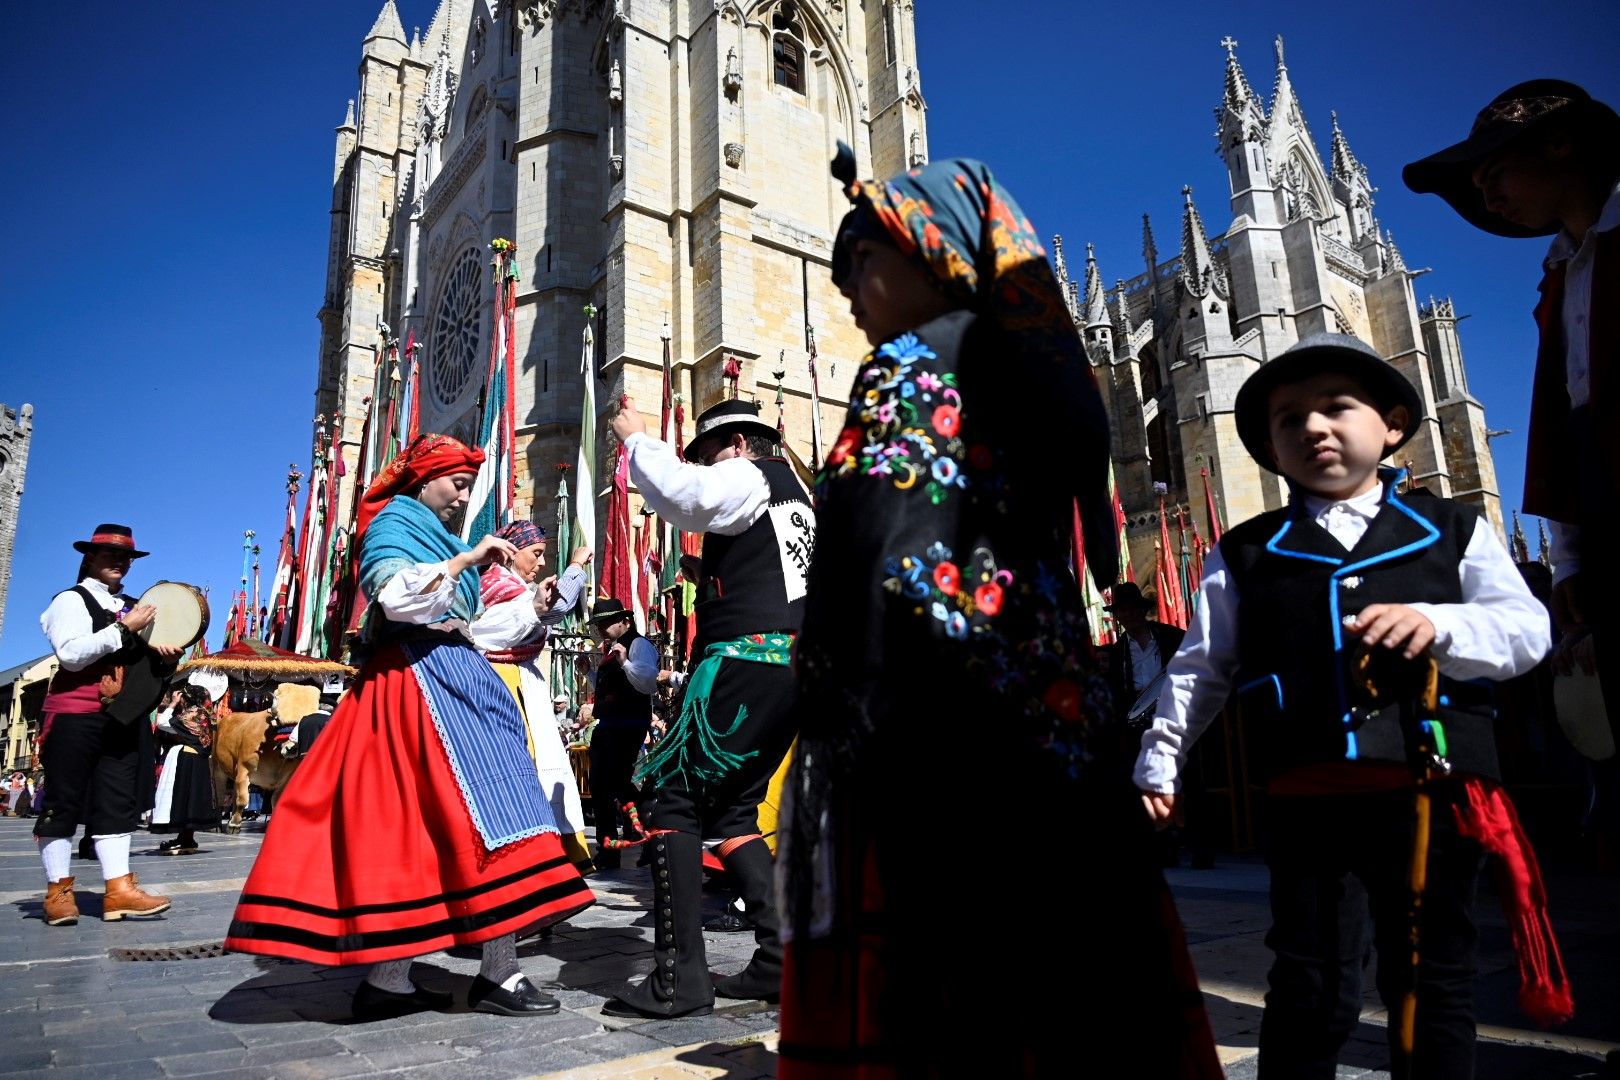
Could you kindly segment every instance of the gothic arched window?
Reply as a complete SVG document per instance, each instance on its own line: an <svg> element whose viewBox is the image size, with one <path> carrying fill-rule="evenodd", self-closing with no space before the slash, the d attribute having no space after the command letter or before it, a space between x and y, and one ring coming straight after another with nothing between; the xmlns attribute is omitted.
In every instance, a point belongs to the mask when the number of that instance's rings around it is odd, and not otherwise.
<svg viewBox="0 0 1620 1080"><path fill-rule="evenodd" d="M805 94L804 69L805 48L804 43L804 33L799 21L796 5L790 0L784 0L773 18L773 76L776 84L800 94Z"/></svg>
<svg viewBox="0 0 1620 1080"><path fill-rule="evenodd" d="M477 248L469 248L459 256L446 276L435 311L429 337L428 359L434 395L441 406L448 407L460 399L468 387L477 368L484 306L482 300L483 264Z"/></svg>

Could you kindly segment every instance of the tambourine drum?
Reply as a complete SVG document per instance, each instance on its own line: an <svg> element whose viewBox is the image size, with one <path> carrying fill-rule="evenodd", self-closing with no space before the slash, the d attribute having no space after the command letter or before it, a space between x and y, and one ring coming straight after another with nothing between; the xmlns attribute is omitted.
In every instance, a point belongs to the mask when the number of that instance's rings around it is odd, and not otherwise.
<svg viewBox="0 0 1620 1080"><path fill-rule="evenodd" d="M1569 674L1555 674L1553 681L1553 697L1558 724L1573 747L1583 756L1592 761L1607 761L1615 756L1616 746L1599 677L1596 673L1577 672Z"/></svg>
<svg viewBox="0 0 1620 1080"><path fill-rule="evenodd" d="M1136 733L1144 733L1152 724L1157 703L1167 677L1167 672L1161 671L1139 694L1129 710L1126 721L1127 727Z"/></svg>
<svg viewBox="0 0 1620 1080"><path fill-rule="evenodd" d="M150 645L188 648L202 638L208 628L210 617L208 604L202 591L184 582L160 581L145 591L137 603L153 605L156 609L156 617L137 634Z"/></svg>

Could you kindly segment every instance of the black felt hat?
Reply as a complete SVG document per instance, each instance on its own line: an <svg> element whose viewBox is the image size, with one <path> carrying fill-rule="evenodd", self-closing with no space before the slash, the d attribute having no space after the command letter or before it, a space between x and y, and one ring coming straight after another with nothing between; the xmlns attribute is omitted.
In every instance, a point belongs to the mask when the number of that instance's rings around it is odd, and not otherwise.
<svg viewBox="0 0 1620 1080"><path fill-rule="evenodd" d="M720 434L728 435L738 432L745 434L758 435L776 441L780 439L780 432L759 420L760 406L758 402L740 399L725 400L704 411L698 418L694 435L683 451L684 458L690 463L697 460L695 451L700 441L709 435Z"/></svg>
<svg viewBox="0 0 1620 1080"><path fill-rule="evenodd" d="M1122 608L1131 608L1150 609L1155 606L1155 601L1144 595L1139 586L1134 582L1127 581L1115 585L1109 590L1110 602L1104 606L1104 610L1113 611Z"/></svg>
<svg viewBox="0 0 1620 1080"><path fill-rule="evenodd" d="M1384 412L1398 404L1406 407L1409 420L1400 442L1390 450L1391 454L1412 438L1423 415L1422 400L1416 388L1404 375L1362 340L1343 334L1319 333L1308 336L1263 365L1240 386L1233 409L1240 438L1253 458L1267 470L1278 472L1269 449L1270 429L1269 405L1272 391L1280 386L1289 385L1324 372L1338 372L1352 376Z"/></svg>
<svg viewBox="0 0 1620 1080"><path fill-rule="evenodd" d="M151 553L136 549L131 529L125 525L110 523L104 523L97 526L89 540L74 541L72 545L75 550L86 555L98 550L107 550L129 555L132 559L144 557Z"/></svg>
<svg viewBox="0 0 1620 1080"><path fill-rule="evenodd" d="M613 622L623 618L633 618L633 614L619 599L610 597L598 601L592 608L589 622L596 624Z"/></svg>
<svg viewBox="0 0 1620 1080"><path fill-rule="evenodd" d="M1468 138L1404 167L1402 178L1413 192L1438 194L1471 224L1496 235L1515 238L1551 235L1557 231L1557 224L1532 229L1512 222L1486 208L1482 192L1473 184L1473 173L1480 164L1504 147L1557 125L1579 141L1611 146L1620 141L1620 117L1613 108L1595 100L1579 85L1556 79L1539 79L1520 83L1500 93L1477 115Z"/></svg>

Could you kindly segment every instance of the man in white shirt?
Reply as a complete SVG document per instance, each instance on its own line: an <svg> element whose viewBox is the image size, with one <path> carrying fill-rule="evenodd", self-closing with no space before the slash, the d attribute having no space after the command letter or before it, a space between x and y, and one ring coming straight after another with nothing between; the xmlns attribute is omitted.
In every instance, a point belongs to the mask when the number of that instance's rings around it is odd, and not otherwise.
<svg viewBox="0 0 1620 1080"><path fill-rule="evenodd" d="M48 777L43 811L34 828L48 881L44 915L48 925L73 925L79 918L70 870L71 838L82 823L93 842L106 884L103 921L160 914L171 906L167 898L142 891L129 869L130 838L149 802L155 755L148 718L182 650L148 644L137 635L157 617L155 607L130 601L121 590L131 562L149 553L138 550L127 525L99 524L89 539L72 544L83 556L77 585L58 594L41 617L41 626L60 664L46 694L40 756Z"/></svg>

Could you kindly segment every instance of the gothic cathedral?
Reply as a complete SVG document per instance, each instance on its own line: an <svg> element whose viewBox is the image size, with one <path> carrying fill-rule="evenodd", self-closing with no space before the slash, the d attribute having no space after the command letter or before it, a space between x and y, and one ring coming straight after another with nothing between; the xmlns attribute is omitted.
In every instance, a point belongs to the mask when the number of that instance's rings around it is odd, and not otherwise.
<svg viewBox="0 0 1620 1080"><path fill-rule="evenodd" d="M1238 387L1260 364L1311 332L1350 333L1371 344L1418 388L1425 405L1422 428L1398 456L1416 486L1475 505L1501 536L1503 519L1483 406L1469 393L1452 300L1417 301L1404 258L1372 212L1374 188L1332 114L1330 168L1324 168L1292 86L1279 36L1270 109L1252 88L1228 38L1224 94L1216 113L1218 150L1229 175L1233 220L1212 244L1189 187L1185 187L1179 252L1162 262L1147 215L1143 219L1145 272L1106 290L1094 251L1088 244L1083 282L1071 279L1059 238L1052 257L1104 392L1113 427L1115 475L1138 580L1152 581L1160 490L1168 508L1185 505L1201 524L1204 519L1204 475L1228 526L1283 504L1287 495L1279 478L1253 464L1238 437L1231 409Z"/></svg>
<svg viewBox="0 0 1620 1080"><path fill-rule="evenodd" d="M829 277L832 233L847 205L827 171L837 139L855 147L861 175L888 175L926 159L927 142L910 0L441 0L428 31L406 36L394 0L387 0L362 47L358 95L338 131L316 410L336 429L350 477L337 516L345 521L378 356L392 344L420 366L421 428L474 440L490 350L494 298L489 245L496 237L515 241L521 282L516 302L518 513L549 521L560 464L574 461L583 403L582 342L590 321L600 378L595 398L604 417L626 391L657 424L666 351L687 421L727 393L728 367L740 395L762 400L767 423L782 422L789 441L807 455L815 406L824 429L838 430L844 386L865 347ZM813 397L809 365L812 342L821 355L822 395Z"/></svg>

